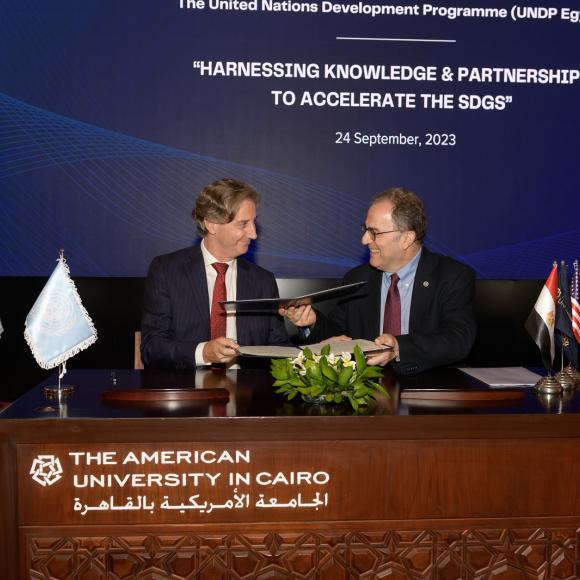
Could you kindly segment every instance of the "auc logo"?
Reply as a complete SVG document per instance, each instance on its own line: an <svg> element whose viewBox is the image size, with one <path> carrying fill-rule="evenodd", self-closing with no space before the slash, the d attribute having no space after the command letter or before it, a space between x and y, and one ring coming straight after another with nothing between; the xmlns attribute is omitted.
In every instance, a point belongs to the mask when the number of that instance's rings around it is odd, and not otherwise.
<svg viewBox="0 0 580 580"><path fill-rule="evenodd" d="M31 468L29 473L34 481L43 486L51 486L62 478L63 470L59 459L53 455L38 455L33 461Z"/></svg>

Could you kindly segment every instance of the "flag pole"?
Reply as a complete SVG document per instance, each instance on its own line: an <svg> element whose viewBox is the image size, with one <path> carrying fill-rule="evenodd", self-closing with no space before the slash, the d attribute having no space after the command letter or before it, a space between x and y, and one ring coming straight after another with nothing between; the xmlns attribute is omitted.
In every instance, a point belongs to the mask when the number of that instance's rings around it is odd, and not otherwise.
<svg viewBox="0 0 580 580"><path fill-rule="evenodd" d="M60 410L61 408L66 405L66 399L74 392L74 387L71 385L62 386L62 379L66 372L66 360L58 365L58 384L45 387L44 390L45 397L50 400L55 401ZM64 250L62 247L59 251L59 256L58 261L65 264L64 255Z"/></svg>
<svg viewBox="0 0 580 580"><path fill-rule="evenodd" d="M45 397L49 400L53 401L60 407L66 404L66 399L72 395L74 391L74 386L70 385L63 385L61 381L67 371L66 368L66 361L58 365L58 384L45 387L44 390Z"/></svg>
<svg viewBox="0 0 580 580"><path fill-rule="evenodd" d="M564 365L564 348L568 346L568 337L562 334L561 353L561 370L557 372L554 378L560 385L564 391L572 391L576 389L576 385L573 379L567 371Z"/></svg>

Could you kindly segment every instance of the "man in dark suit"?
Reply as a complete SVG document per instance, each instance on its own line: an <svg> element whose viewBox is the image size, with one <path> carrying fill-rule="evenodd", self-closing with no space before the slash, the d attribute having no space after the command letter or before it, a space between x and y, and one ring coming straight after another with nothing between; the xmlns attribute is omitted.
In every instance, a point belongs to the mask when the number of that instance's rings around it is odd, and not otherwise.
<svg viewBox="0 0 580 580"><path fill-rule="evenodd" d="M236 357L239 345L288 344L288 336L281 318L276 314L226 314L219 301L278 297L277 285L273 274L241 258L247 251L252 240L256 239L256 207L259 197L257 192L247 184L233 179L222 179L205 187L197 199L192 215L203 241L196 246L154 258L149 269L144 299L141 352L145 366L152 367L188 368L216 363L231 364Z"/></svg>
<svg viewBox="0 0 580 580"><path fill-rule="evenodd" d="M281 310L281 314L298 326L303 328L309 342L316 342L332 336L346 335L375 341L379 345L391 345L392 351L370 355L369 364L391 364L395 371L405 374L417 373L427 369L460 361L469 354L476 335L476 324L473 309L475 274L471 268L451 258L431 252L422 245L426 232L426 220L423 203L415 194L403 188L392 188L374 196L362 228L362 242L370 251L369 263L355 268L347 273L344 279L345 284L361 281L368 282L356 294L340 302L328 317L309 306Z"/></svg>

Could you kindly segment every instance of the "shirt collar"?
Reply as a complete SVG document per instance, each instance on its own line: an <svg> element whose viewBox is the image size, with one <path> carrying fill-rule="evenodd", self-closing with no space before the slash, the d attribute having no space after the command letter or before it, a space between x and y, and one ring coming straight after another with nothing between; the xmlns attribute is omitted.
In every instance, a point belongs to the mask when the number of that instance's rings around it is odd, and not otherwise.
<svg viewBox="0 0 580 580"><path fill-rule="evenodd" d="M205 267L211 266L212 264L221 262L216 257L211 254L205 245L204 240L201 240L201 250L204 261ZM236 259L234 259L226 262L230 268L235 267Z"/></svg>
<svg viewBox="0 0 580 580"><path fill-rule="evenodd" d="M408 262L401 268L397 272L399 277L399 281L404 284L409 282L410 280L414 278L422 252L422 248L420 248L416 255ZM384 277L389 279L393 272L384 272Z"/></svg>

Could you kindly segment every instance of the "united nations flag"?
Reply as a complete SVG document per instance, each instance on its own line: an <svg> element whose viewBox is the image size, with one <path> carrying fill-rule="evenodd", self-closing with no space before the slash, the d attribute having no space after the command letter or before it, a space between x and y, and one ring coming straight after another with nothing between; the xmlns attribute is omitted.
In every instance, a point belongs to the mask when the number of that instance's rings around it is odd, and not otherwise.
<svg viewBox="0 0 580 580"><path fill-rule="evenodd" d="M50 369L62 364L71 357L93 344L97 338L97 332L90 317L82 304L74 283L71 279L69 270L61 251L61 255L53 272L26 318L24 335L38 364L43 368Z"/></svg>

